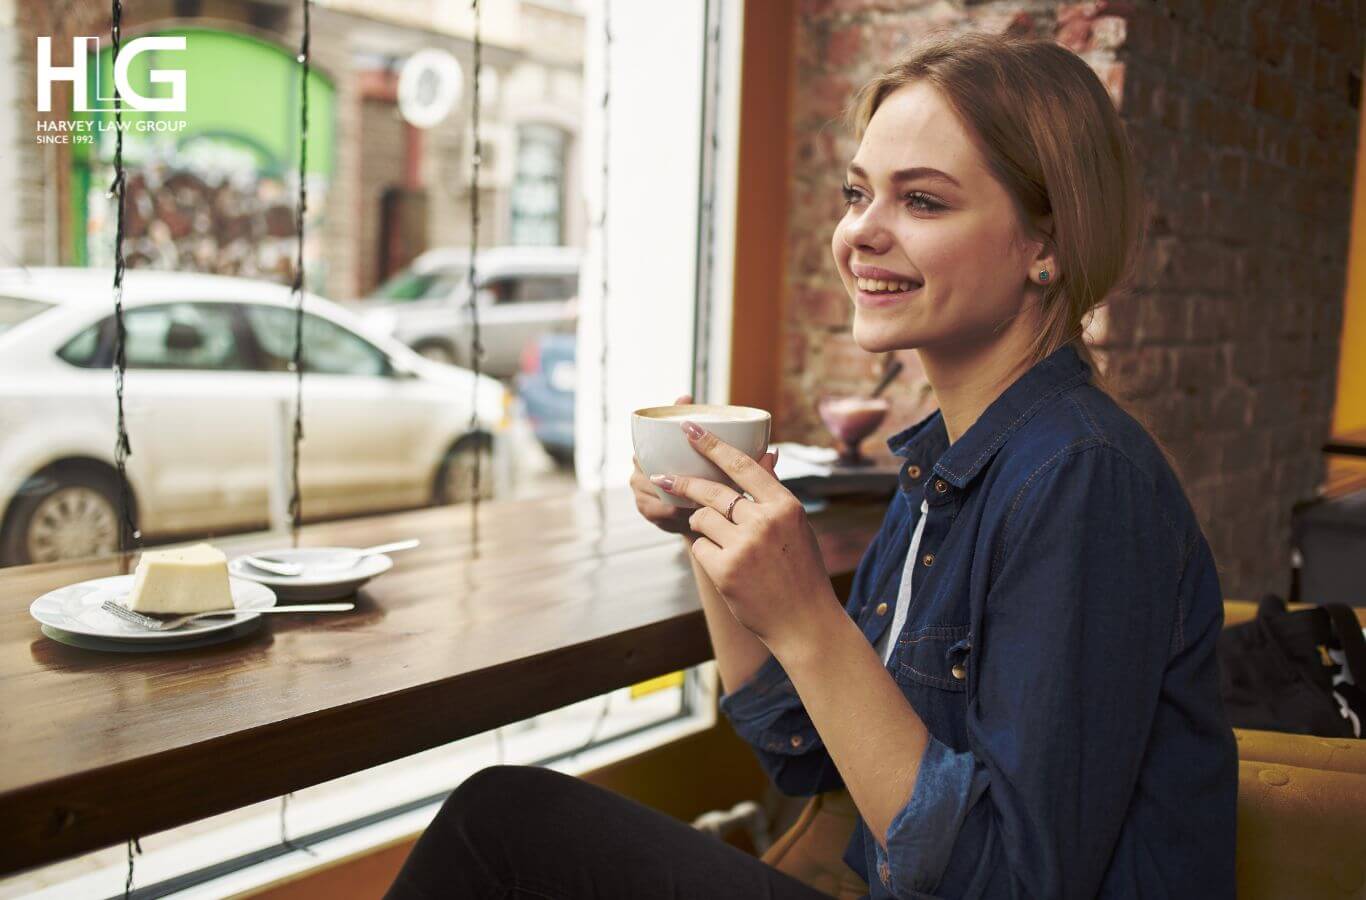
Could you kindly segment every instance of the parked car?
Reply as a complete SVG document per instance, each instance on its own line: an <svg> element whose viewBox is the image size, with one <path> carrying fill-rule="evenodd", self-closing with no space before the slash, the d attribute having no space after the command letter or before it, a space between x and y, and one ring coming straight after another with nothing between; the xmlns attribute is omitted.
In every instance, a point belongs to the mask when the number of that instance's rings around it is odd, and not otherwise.
<svg viewBox="0 0 1366 900"><path fill-rule="evenodd" d="M569 247L501 247L481 251L476 255L477 305L481 339L485 352L480 371L502 378L514 376L522 347L542 334L573 329L579 275L580 251ZM368 324L395 337L429 359L471 367L468 277L469 256L468 249L436 249L423 253L411 265L382 284L373 295L357 303Z"/></svg>
<svg viewBox="0 0 1366 900"><path fill-rule="evenodd" d="M537 439L548 454L563 465L572 464L574 451L574 414L577 373L576 366L576 338L574 334L553 333L540 336L527 344L522 355L521 370L515 378L517 391Z"/></svg>
<svg viewBox="0 0 1366 900"><path fill-rule="evenodd" d="M291 366L295 316L288 288L273 283L195 274L134 271L125 279L126 362L124 405L131 450L127 470L139 526L147 537L261 528L268 523L269 487L287 462L286 427L295 389ZM38 562L110 551L118 544L118 489L113 454L115 443L114 327L110 270L87 269L0 270L0 564ZM300 463L303 513L310 520L469 498L476 454L482 454L484 496L498 467L511 397L496 379L480 378L476 399L473 373L427 360L324 299L309 295L304 304L304 434ZM471 404L478 407L477 427L471 429Z"/></svg>

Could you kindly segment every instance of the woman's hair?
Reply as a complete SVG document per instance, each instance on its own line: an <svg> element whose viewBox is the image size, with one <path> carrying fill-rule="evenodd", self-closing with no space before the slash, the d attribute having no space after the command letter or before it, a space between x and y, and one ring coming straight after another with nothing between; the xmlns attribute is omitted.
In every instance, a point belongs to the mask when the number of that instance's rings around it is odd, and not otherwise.
<svg viewBox="0 0 1366 900"><path fill-rule="evenodd" d="M1046 237L1054 250L1058 270L1044 287L1041 306L1043 325L1028 353L1030 366L1070 341L1092 369L1098 386L1114 395L1081 336L1085 320L1130 273L1141 241L1141 200L1128 139L1116 109L1095 72L1077 55L1048 40L980 34L938 35L917 45L891 68L862 87L848 108L847 119L859 138L885 98L902 86L923 82L935 86L975 137L989 168L1014 201L1027 234L1033 231L1035 220L1051 215L1052 229Z"/></svg>

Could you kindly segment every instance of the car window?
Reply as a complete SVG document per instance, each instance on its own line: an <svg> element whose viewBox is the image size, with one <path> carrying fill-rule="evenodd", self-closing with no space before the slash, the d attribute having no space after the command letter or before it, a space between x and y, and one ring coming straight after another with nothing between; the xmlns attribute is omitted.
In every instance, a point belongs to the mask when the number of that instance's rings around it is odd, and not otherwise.
<svg viewBox="0 0 1366 900"><path fill-rule="evenodd" d="M126 343L124 348L128 368L211 370L240 370L246 367L233 327L233 311L227 304L171 303L163 305L139 307L125 312Z"/></svg>
<svg viewBox="0 0 1366 900"><path fill-rule="evenodd" d="M537 302L567 300L577 295L578 289L578 278L573 275L551 275L549 276L521 276L492 279L485 284L485 289L493 293L495 302L499 304L526 302Z"/></svg>
<svg viewBox="0 0 1366 900"><path fill-rule="evenodd" d="M103 322L86 328L68 341L56 354L61 358L72 365L90 368L97 367L99 363L96 358Z"/></svg>
<svg viewBox="0 0 1366 900"><path fill-rule="evenodd" d="M305 373L340 375L383 376L391 370L384 353L367 341L333 322L310 313L305 313L303 329L303 361ZM293 355L295 331L295 311L286 307L247 305L247 318L260 350L262 367L269 371L287 371Z"/></svg>
<svg viewBox="0 0 1366 900"><path fill-rule="evenodd" d="M16 325L50 308L52 304L35 300L20 298L0 296L0 334Z"/></svg>
<svg viewBox="0 0 1366 900"><path fill-rule="evenodd" d="M462 273L449 270L442 270L426 273L417 273L410 270L405 270L393 276L378 287L371 298L392 303L401 303L449 296L453 290L466 276Z"/></svg>

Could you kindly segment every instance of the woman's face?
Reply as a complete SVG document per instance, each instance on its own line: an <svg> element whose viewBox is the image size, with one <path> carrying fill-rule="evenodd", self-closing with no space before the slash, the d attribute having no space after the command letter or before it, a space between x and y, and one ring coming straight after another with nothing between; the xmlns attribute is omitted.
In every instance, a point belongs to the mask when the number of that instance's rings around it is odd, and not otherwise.
<svg viewBox="0 0 1366 900"><path fill-rule="evenodd" d="M1024 237L1014 203L990 172L974 140L934 86L915 82L888 95L873 115L847 173L847 211L835 231L831 245L840 276L855 306L853 335L860 348L872 352L917 348L969 348L992 342L1008 321L1026 309L1035 314L1039 269L1046 268L1057 278L1052 259L1040 255L1041 242ZM1022 321L1021 327L1038 328Z"/></svg>

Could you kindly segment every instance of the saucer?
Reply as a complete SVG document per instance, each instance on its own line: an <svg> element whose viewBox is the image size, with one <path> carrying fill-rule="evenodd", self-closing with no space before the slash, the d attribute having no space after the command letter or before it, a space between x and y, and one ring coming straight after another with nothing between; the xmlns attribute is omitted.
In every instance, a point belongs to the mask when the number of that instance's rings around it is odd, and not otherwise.
<svg viewBox="0 0 1366 900"><path fill-rule="evenodd" d="M230 575L270 587L281 601L316 602L352 596L366 582L392 568L394 562L387 555L379 554L366 556L353 566L337 568L334 562L355 552L352 548L322 547L271 550L232 558L228 564ZM305 571L299 576L283 576L255 568L244 557L251 555L262 555L279 562L301 565Z"/></svg>

